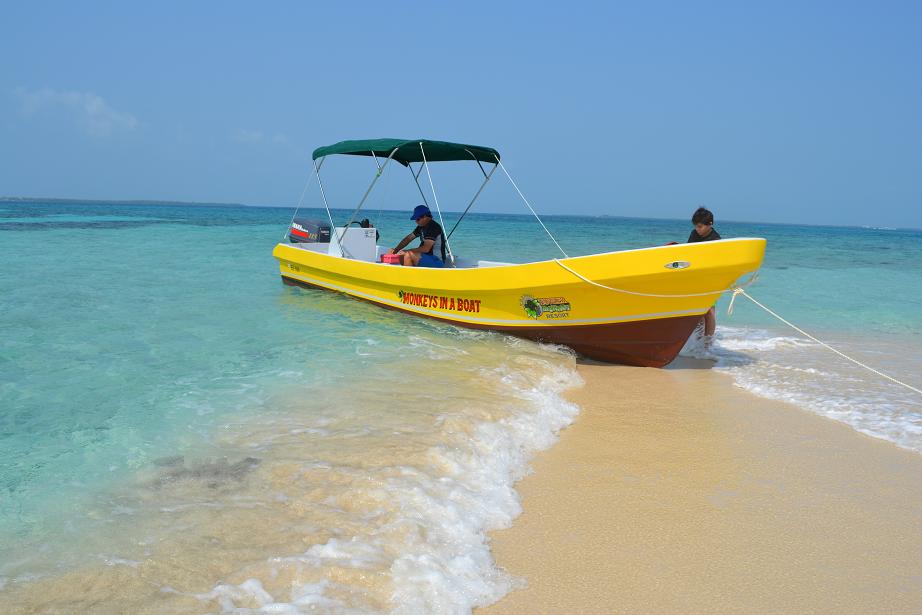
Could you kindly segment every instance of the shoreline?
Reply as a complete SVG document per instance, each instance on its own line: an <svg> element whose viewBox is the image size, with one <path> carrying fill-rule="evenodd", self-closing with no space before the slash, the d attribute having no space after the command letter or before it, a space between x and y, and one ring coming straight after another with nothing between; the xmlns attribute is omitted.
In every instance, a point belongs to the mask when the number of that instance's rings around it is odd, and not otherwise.
<svg viewBox="0 0 922 615"><path fill-rule="evenodd" d="M712 372L708 363L681 358L674 366L663 371L580 362L578 370L586 385L566 395L583 409L576 422L561 433L559 442L532 460L534 472L516 484L525 510L509 529L491 533L491 547L498 566L528 583L491 606L477 610L478 615L513 613L689 613L868 612L913 613L922 609L922 539L919 520L922 509L922 456L788 404L759 397L735 387L729 375Z"/></svg>

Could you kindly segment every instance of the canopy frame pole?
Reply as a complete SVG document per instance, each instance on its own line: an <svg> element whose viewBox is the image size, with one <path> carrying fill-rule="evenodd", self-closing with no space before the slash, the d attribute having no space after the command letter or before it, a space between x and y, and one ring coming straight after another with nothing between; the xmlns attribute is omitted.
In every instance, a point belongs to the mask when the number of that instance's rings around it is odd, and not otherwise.
<svg viewBox="0 0 922 615"><path fill-rule="evenodd" d="M299 209L304 199L307 190L314 176L314 173L309 173L305 184L298 202L294 210L291 220L287 229L283 236L283 240L289 235L291 227L297 215Z"/></svg>
<svg viewBox="0 0 922 615"><path fill-rule="evenodd" d="M374 177L364 194L358 205L352 214L349 221L345 226L341 234L337 238L337 244L345 256L346 251L342 244L342 240L348 229L355 220L355 217L362 208L367 198L386 167L400 147L395 147L383 164L378 169ZM333 231L335 234L335 226Z"/></svg>
<svg viewBox="0 0 922 615"><path fill-rule="evenodd" d="M418 181L418 175L422 172L423 168L422 165L420 166L419 173L414 173L414 172L410 163L408 163L407 166L413 176L419 192L423 200L424 204L428 207L428 201Z"/></svg>
<svg viewBox="0 0 922 615"><path fill-rule="evenodd" d="M487 174L484 169L481 163L477 158L469 149L465 149L465 150L473 159L477 164L484 176L488 175ZM494 165L494 169L495 171L495 167Z"/></svg>
<svg viewBox="0 0 922 615"><path fill-rule="evenodd" d="M453 266L454 263L454 257L449 244L448 238L444 236L444 222L436 193L434 187L434 185L426 158L422 140L419 144L423 160L423 166L426 170L432 193L443 231L443 235L448 256Z"/></svg>
<svg viewBox="0 0 922 615"><path fill-rule="evenodd" d="M325 159L323 156L320 160L319 165L315 160L313 164L323 202L331 224L331 232L335 227L330 208L327 201L319 173Z"/></svg>
<svg viewBox="0 0 922 615"><path fill-rule="evenodd" d="M497 164L503 171L513 186L528 208L551 239L564 256L566 258L570 258L548 229L525 197L501 162L498 156L493 156L497 159Z"/></svg>
<svg viewBox="0 0 922 615"><path fill-rule="evenodd" d="M374 152L375 151L371 151L372 158L373 158L376 165L379 171L381 170L381 166L379 162L378 161L377 157Z"/></svg>
<svg viewBox="0 0 922 615"><path fill-rule="evenodd" d="M449 238L453 233L479 196L490 180L498 165L494 165L489 174L484 173L485 178L481 185L460 217L456 222L447 237ZM483 170L482 165L480 170ZM478 160L478 165L480 164Z"/></svg>

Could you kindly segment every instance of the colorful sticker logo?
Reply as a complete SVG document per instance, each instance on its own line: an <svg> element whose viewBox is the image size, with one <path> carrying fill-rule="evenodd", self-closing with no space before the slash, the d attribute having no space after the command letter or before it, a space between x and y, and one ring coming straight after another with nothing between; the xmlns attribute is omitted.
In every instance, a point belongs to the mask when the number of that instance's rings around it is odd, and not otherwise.
<svg viewBox="0 0 922 615"><path fill-rule="evenodd" d="M521 296L520 302L527 316L534 319L538 319L541 315L543 310L537 299L528 295Z"/></svg>
<svg viewBox="0 0 922 615"><path fill-rule="evenodd" d="M535 298L529 295L525 295L520 298L520 303L528 317L537 320L543 315L546 319L554 319L567 318L571 309L571 304L563 297Z"/></svg>

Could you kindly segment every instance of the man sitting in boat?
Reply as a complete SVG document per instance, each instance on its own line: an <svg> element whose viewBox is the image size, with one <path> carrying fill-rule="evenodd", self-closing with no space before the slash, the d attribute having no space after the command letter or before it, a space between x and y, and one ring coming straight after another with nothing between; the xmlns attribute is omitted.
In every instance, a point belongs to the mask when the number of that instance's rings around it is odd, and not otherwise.
<svg viewBox="0 0 922 615"><path fill-rule="evenodd" d="M430 209L424 205L418 205L414 210L410 219L417 222L417 226L413 231L400 241L396 247L387 252L391 254L395 253L401 255L401 263L405 266L418 266L439 268L444 267L445 255L445 244L443 231L441 226L433 220ZM421 243L419 247L403 251L404 247L414 240L414 238L421 238Z"/></svg>

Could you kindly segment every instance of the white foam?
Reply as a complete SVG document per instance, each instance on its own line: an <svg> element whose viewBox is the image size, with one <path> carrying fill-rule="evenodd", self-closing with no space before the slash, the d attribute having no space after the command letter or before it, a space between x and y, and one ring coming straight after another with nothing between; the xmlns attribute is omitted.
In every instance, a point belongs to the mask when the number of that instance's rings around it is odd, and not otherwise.
<svg viewBox="0 0 922 615"><path fill-rule="evenodd" d="M922 405L903 389L838 357L818 344L806 339L782 335L763 329L728 327L719 327L714 345L706 351L693 336L682 352L687 355L698 356L705 354L717 361L716 368L731 375L737 385L760 396L793 404L810 411L849 425L861 433L887 440L907 449L922 452ZM918 349L901 341L876 338L839 340L835 343L848 353L860 356L875 355L876 364L911 382L919 372L912 366L919 361Z"/></svg>
<svg viewBox="0 0 922 615"><path fill-rule="evenodd" d="M238 585L224 584L217 586L209 593L197 596L201 599L217 601L224 613L270 613L282 615L296 615L301 612L295 605L277 602L263 587L260 581L256 579L249 579ZM256 608L250 608L238 607L240 603L257 604Z"/></svg>
<svg viewBox="0 0 922 615"><path fill-rule="evenodd" d="M117 557L109 557L103 556L102 558L105 565L110 567L119 566L125 566L133 568L137 568L141 562Z"/></svg>
<svg viewBox="0 0 922 615"><path fill-rule="evenodd" d="M532 348L530 356L520 359L511 354L509 364L482 370L479 377L502 388L511 407L499 419L459 425L457 416L439 416L444 438L418 458L398 466L354 471L361 480L361 497L371 502L365 514L367 521L358 535L335 531L333 537L296 555L274 557L269 563L277 570L286 567L317 570L379 571L390 577L392 614L469 613L474 607L491 604L522 582L495 566L485 532L509 526L522 509L513 483L526 474L531 456L555 442L558 431L574 420L579 408L562 397L562 391L582 383L566 355ZM349 587L347 603L341 600L342 588L327 582L296 585L288 596L270 595L257 578L238 585L221 584L199 598L218 602L225 613L250 612L243 610L257 604L255 612L292 613L312 612L367 613L373 601L364 599L362 587ZM411 339L409 344L427 354L440 355L453 349L425 339ZM325 504L338 507L338 500L330 495Z"/></svg>
<svg viewBox="0 0 922 615"><path fill-rule="evenodd" d="M302 584L292 590L290 601L279 601L265 590L261 582L256 579L249 579L238 585L226 584L217 586L209 593L196 595L200 600L217 602L224 613L232 613L236 615L252 614L289 615L297 615L320 612L332 615L372 615L373 611L348 606L341 601L326 596L327 590L335 585L327 580L312 584ZM255 608L237 606L241 604L256 604ZM164 588L160 591L168 591L172 593L180 593L170 588Z"/></svg>

